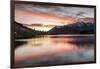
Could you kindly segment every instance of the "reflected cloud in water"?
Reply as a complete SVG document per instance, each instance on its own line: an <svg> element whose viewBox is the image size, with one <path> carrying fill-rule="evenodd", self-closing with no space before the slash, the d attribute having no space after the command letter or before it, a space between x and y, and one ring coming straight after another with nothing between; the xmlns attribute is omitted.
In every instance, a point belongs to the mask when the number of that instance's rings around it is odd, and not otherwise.
<svg viewBox="0 0 100 69"><path fill-rule="evenodd" d="M61 37L55 36L57 37L47 36L49 37L37 38L30 39L26 39L16 40L19 41L26 41L27 43L21 45L17 48L15 48L15 58L16 64L15 62L15 67L31 66L47 65L60 64L72 63L77 62L83 62L94 61L94 47L93 36L79 36L81 37L77 36L79 37L74 36L76 37L71 36L73 37L69 36L71 37L65 36L59 36Z"/></svg>

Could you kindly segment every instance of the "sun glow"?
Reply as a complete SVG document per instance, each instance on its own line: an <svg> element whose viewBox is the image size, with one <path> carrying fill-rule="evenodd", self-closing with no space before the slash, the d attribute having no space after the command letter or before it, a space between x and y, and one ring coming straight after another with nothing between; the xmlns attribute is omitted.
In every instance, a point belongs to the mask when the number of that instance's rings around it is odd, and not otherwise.
<svg viewBox="0 0 100 69"><path fill-rule="evenodd" d="M56 26L54 25L44 25L40 26L36 25L23 25L25 26L32 29L39 31L48 31L54 27Z"/></svg>
<svg viewBox="0 0 100 69"><path fill-rule="evenodd" d="M45 27L41 28L37 27L39 28L31 28L39 31L48 31L52 28Z"/></svg>

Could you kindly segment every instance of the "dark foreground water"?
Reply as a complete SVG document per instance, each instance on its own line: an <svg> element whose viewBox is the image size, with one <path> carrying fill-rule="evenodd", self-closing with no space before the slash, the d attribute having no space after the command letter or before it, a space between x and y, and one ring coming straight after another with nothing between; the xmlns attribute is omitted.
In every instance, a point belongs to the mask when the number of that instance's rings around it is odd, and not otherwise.
<svg viewBox="0 0 100 69"><path fill-rule="evenodd" d="M34 66L51 65L61 64L76 63L83 62L87 62L94 61L94 36L92 35L49 35L47 36L43 36L38 38L24 39L16 39L15 42L16 40L15 51L15 67L19 67Z"/></svg>

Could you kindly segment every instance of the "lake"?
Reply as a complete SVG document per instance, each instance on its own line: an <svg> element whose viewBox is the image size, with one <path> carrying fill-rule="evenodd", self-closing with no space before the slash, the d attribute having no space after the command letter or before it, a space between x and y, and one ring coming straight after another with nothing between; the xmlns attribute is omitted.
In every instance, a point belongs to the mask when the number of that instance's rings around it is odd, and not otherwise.
<svg viewBox="0 0 100 69"><path fill-rule="evenodd" d="M94 36L92 35L44 35L46 36L36 37L38 38L24 39L16 39L15 42L16 42L15 49L15 67L19 67L34 66L55 65L66 64L71 63L88 62L94 61L94 52L95 48L94 41Z"/></svg>

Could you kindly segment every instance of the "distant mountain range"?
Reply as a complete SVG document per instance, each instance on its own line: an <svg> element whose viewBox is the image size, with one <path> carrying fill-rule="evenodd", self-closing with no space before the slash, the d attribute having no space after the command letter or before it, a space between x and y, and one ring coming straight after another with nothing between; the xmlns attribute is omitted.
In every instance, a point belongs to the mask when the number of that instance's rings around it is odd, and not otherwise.
<svg viewBox="0 0 100 69"><path fill-rule="evenodd" d="M39 35L53 35L66 34L93 34L94 32L94 23L89 23L79 22L67 25L60 26L56 26L50 30L46 32L42 31L38 31L34 29L29 28L25 26L24 25L17 22L15 22L15 33L14 31L15 35L15 38L26 38L37 37Z"/></svg>
<svg viewBox="0 0 100 69"><path fill-rule="evenodd" d="M62 26L56 26L50 30L49 29L48 34L54 34L52 35L61 34L93 34L94 32L94 23L86 23L82 22L79 22L71 24Z"/></svg>
<svg viewBox="0 0 100 69"><path fill-rule="evenodd" d="M38 35L42 35L46 34L46 32L40 31L36 31L35 29L31 29L24 26L24 25L17 22L13 22L15 23L15 29L14 34L15 32L15 38L19 39L20 38L27 38L36 37Z"/></svg>

